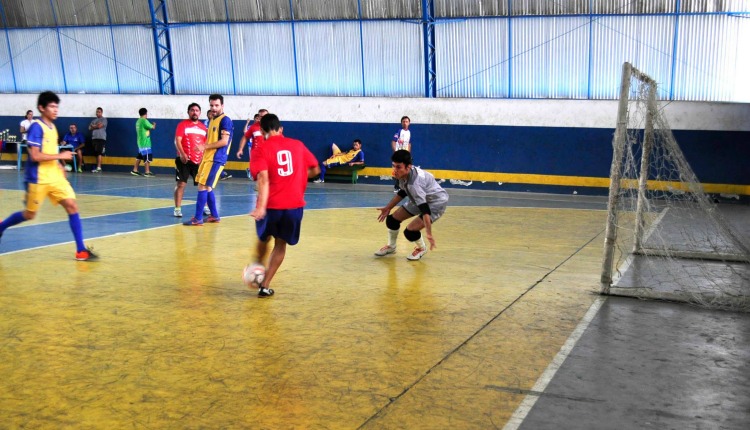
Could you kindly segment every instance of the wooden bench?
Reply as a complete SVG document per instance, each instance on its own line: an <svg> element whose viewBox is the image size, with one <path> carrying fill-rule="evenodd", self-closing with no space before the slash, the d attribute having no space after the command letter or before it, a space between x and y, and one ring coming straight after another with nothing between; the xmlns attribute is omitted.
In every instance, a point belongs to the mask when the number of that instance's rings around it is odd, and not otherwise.
<svg viewBox="0 0 750 430"><path fill-rule="evenodd" d="M333 180L334 182L338 181L351 182L352 184L356 184L358 180L358 171L364 169L365 165L358 164L353 166L345 165L333 167L326 170L325 179L326 181Z"/></svg>

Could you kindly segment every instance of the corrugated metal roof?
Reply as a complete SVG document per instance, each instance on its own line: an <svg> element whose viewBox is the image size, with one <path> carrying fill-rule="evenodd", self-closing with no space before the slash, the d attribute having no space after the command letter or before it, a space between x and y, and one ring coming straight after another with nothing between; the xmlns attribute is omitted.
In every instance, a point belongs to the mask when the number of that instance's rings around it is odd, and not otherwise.
<svg viewBox="0 0 750 430"><path fill-rule="evenodd" d="M597 0L592 2L592 13L597 14L640 14L673 13L675 12L676 3L675 0L640 0L636 1L630 0Z"/></svg>
<svg viewBox="0 0 750 430"><path fill-rule="evenodd" d="M138 24L151 23L151 14L147 0L131 1L119 1L107 0L108 10L113 24Z"/></svg>
<svg viewBox="0 0 750 430"><path fill-rule="evenodd" d="M358 9L357 0L328 0L324 2L310 1L294 1L294 16L295 20L351 20L358 19L359 15Z"/></svg>
<svg viewBox="0 0 750 430"><path fill-rule="evenodd" d="M436 17L477 17L500 16L508 16L508 1L488 0L462 1L448 0L434 0L434 11Z"/></svg>
<svg viewBox="0 0 750 430"><path fill-rule="evenodd" d="M750 35L750 0L582 0L558 1L524 0L435 0L435 15L450 18L436 21L435 32L436 89L439 97L617 98L621 63L627 60L660 82L660 99L750 101L750 87L743 83L750 72L750 57L745 53ZM172 43L176 89L178 93L203 93L217 91L228 94L423 96L425 79L421 0L166 0ZM0 0L8 25L7 31L15 73L11 72L7 45L1 49L0 90L36 91L50 83L58 91L131 92L158 93L158 77L148 1L80 0ZM49 60L41 72L28 66L28 53ZM225 66L216 71L203 58L210 40L212 60ZM30 25L37 27L32 31L21 29Z"/></svg>
<svg viewBox="0 0 750 430"><path fill-rule="evenodd" d="M106 0L70 0L62 1L58 0L53 3L55 9L55 14L59 26L83 26L103 24L108 24L109 20Z"/></svg>
<svg viewBox="0 0 750 430"><path fill-rule="evenodd" d="M511 3L511 11L512 15L517 16L522 15L526 16L541 15L560 15L583 14L588 14L589 10L590 0L545 1L531 0L513 0Z"/></svg>
<svg viewBox="0 0 750 430"><path fill-rule="evenodd" d="M236 22L263 21L269 21L290 20L291 17L289 0L227 0L227 7L231 21Z"/></svg>
<svg viewBox="0 0 750 430"><path fill-rule="evenodd" d="M420 18L422 14L421 7L421 1L415 0L361 0L362 17L365 19L409 19Z"/></svg>
<svg viewBox="0 0 750 430"><path fill-rule="evenodd" d="M50 1L34 0L2 0L1 4L7 21L7 26L11 28L22 28L45 27L55 26L55 22Z"/></svg>
<svg viewBox="0 0 750 430"><path fill-rule="evenodd" d="M167 0L168 22L175 23L215 22L228 22L226 5L224 0Z"/></svg>

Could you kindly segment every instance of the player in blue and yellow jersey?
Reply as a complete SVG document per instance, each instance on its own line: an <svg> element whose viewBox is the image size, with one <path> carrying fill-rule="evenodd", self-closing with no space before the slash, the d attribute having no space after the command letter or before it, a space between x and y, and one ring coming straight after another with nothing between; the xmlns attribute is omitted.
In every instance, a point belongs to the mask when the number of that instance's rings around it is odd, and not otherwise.
<svg viewBox="0 0 750 430"><path fill-rule="evenodd" d="M187 226L202 226L204 222L203 217L203 207L207 203L211 214L204 220L209 223L220 223L220 217L216 205L213 189L216 185L226 163L233 135L233 122L223 111L224 100L222 95L212 93L209 97L210 120L205 145L197 145L198 150L203 150L203 157L199 167L197 181L199 185L195 216L183 224Z"/></svg>
<svg viewBox="0 0 750 430"><path fill-rule="evenodd" d="M49 198L55 205L59 204L67 211L69 218L69 224L74 236L77 250L75 258L80 261L90 261L98 258L93 252L85 247L83 240L82 226L78 210L75 193L65 176L63 168L58 160L72 160L73 152L59 152L58 143L58 133L53 121L57 119L60 99L55 93L48 91L39 94L37 107L40 113L40 119L34 120L28 130L27 143L28 158L25 175L26 192L25 199L25 210L13 213L6 219L0 223L0 236L10 227L34 218L45 198Z"/></svg>

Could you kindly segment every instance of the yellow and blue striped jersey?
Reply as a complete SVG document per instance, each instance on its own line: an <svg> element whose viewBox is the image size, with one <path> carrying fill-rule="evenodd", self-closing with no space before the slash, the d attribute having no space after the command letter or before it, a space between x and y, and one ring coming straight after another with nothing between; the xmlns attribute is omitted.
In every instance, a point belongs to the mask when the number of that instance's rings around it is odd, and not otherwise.
<svg viewBox="0 0 750 430"><path fill-rule="evenodd" d="M58 139L58 132L53 123L49 125L38 119L34 119L29 128L27 138L27 145L30 147L37 147L43 154L59 154ZM29 157L26 164L25 177L26 182L31 183L43 184L55 182L65 177L58 160L52 160L39 162L35 162Z"/></svg>

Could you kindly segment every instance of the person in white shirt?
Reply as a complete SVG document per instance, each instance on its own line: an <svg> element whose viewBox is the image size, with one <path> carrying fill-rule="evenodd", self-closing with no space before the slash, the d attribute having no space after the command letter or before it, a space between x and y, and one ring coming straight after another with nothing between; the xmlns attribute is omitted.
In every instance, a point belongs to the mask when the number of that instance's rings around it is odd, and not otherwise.
<svg viewBox="0 0 750 430"><path fill-rule="evenodd" d="M395 133L391 143L392 149L394 153L399 150L405 150L411 153L411 133L409 129L410 123L410 118L407 116L403 116L401 119L401 124L402 128ZM395 180L394 187L394 193L397 193L399 191L399 187L398 180Z"/></svg>
<svg viewBox="0 0 750 430"><path fill-rule="evenodd" d="M28 110L25 115L25 119L20 122L20 132L22 135L22 143L26 145L27 138L27 134L28 130L31 125L33 118L33 110Z"/></svg>

